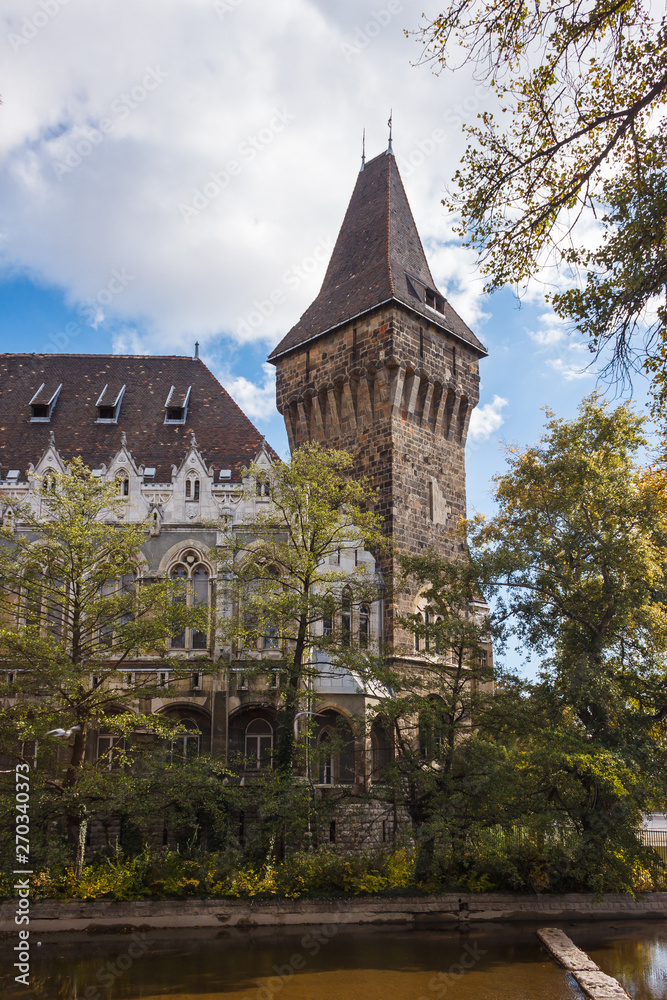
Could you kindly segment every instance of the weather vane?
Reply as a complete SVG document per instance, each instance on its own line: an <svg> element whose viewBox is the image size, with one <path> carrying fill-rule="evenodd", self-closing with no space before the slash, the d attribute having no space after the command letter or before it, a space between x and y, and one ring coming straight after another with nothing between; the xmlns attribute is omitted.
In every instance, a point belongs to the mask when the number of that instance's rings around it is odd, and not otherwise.
<svg viewBox="0 0 667 1000"><path fill-rule="evenodd" d="M388 120L389 136L388 150L386 151L390 154L393 154L392 139L392 127L393 109L390 109L390 115Z"/></svg>
<svg viewBox="0 0 667 1000"><path fill-rule="evenodd" d="M363 129L362 148L361 171L363 171L365 167L365 126Z"/></svg>

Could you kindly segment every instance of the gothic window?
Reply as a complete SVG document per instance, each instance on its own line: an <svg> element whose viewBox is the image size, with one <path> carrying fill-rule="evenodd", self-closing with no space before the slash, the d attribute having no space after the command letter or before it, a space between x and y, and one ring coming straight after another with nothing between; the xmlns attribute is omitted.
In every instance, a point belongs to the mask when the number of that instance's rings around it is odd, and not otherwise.
<svg viewBox="0 0 667 1000"><path fill-rule="evenodd" d="M333 617L332 615L325 615L323 618L323 636L325 637L332 636L334 628Z"/></svg>
<svg viewBox="0 0 667 1000"><path fill-rule="evenodd" d="M359 644L360 648L368 648L370 641L370 609L368 605L362 604L359 610Z"/></svg>
<svg viewBox="0 0 667 1000"><path fill-rule="evenodd" d="M349 784L354 783L355 773L355 754L353 733L349 725L342 715L332 710L327 710L319 716L319 730L315 737L315 759L317 767L318 783L322 785Z"/></svg>
<svg viewBox="0 0 667 1000"><path fill-rule="evenodd" d="M188 550L181 555L178 563L171 569L170 578L179 585L173 599L174 603L187 605L189 607L210 607L210 573L201 561L199 554L193 550ZM171 649L194 650L206 650L208 645L208 636L206 632L187 627L171 639Z"/></svg>
<svg viewBox="0 0 667 1000"><path fill-rule="evenodd" d="M200 497L200 480L195 476L197 475L191 473L188 476L185 483L185 496L187 500L199 501Z"/></svg>
<svg viewBox="0 0 667 1000"><path fill-rule="evenodd" d="M109 734L99 733L97 740L97 760L99 767L109 770L118 765L118 754L122 744L122 737Z"/></svg>
<svg viewBox="0 0 667 1000"><path fill-rule="evenodd" d="M118 635L118 628L127 624L133 619L133 602L137 579L134 573L123 574L120 579L107 581L100 589L100 598L114 598L108 602L108 607L101 607L98 617L98 642L107 649L113 648L114 640Z"/></svg>
<svg viewBox="0 0 667 1000"><path fill-rule="evenodd" d="M54 493L56 489L56 483L55 474L52 469L49 469L43 474L41 490L43 494Z"/></svg>
<svg viewBox="0 0 667 1000"><path fill-rule="evenodd" d="M130 485L128 473L124 470L119 470L116 475L116 479L118 486L118 492L121 497L125 497L129 496L129 489Z"/></svg>
<svg viewBox="0 0 667 1000"><path fill-rule="evenodd" d="M270 497L270 485L269 481L264 479L258 478L256 481L256 493L257 497L262 497L266 498Z"/></svg>
<svg viewBox="0 0 667 1000"><path fill-rule="evenodd" d="M279 649L279 638L277 625L268 625L265 627L264 644L264 649Z"/></svg>
<svg viewBox="0 0 667 1000"><path fill-rule="evenodd" d="M246 726L245 735L245 755L248 767L255 769L270 767L272 762L273 738L273 728L267 720L257 717Z"/></svg>
<svg viewBox="0 0 667 1000"><path fill-rule="evenodd" d="M334 784L335 778L335 755L331 750L332 745L331 736L328 730L324 730L321 734L318 742L319 760L319 784L324 785L330 785Z"/></svg>

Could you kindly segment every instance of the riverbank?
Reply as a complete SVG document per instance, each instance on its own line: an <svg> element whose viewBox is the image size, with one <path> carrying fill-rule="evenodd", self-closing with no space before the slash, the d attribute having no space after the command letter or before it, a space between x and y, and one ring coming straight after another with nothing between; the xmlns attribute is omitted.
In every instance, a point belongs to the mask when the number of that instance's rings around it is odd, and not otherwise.
<svg viewBox="0 0 667 1000"><path fill-rule="evenodd" d="M608 894L603 897L585 894L541 895L518 895L494 893L478 893L386 898L374 896L328 900L309 898L289 899L144 900L124 902L109 900L42 900L30 904L30 931L40 933L78 931L90 934L155 929L229 927L243 928L315 925L380 924L421 927L433 924L460 926L480 922L547 922L622 919L667 919L667 892L636 895ZM0 903L0 933L16 934L15 918L17 904L11 900Z"/></svg>

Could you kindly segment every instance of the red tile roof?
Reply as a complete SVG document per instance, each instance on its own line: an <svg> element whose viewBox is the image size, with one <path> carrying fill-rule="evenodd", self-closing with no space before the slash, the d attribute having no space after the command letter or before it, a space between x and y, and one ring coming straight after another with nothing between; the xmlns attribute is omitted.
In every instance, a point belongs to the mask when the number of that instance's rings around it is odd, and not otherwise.
<svg viewBox="0 0 667 1000"><path fill-rule="evenodd" d="M108 465L120 448L122 431L126 433L127 445L137 466L156 467L155 482L171 482L172 465L180 465L189 449L194 431L199 449L207 465L232 470L236 480L241 468L253 461L264 439L201 360L174 356L140 356L0 354L0 479L11 469L21 469L22 478L30 463L36 464L47 449L52 431L60 457L68 461L79 454L90 468ZM185 424L165 424L165 403L172 387L179 399L192 385ZM63 383L49 422L31 422L30 402L42 383L46 384L38 400L47 399ZM116 396L125 384L117 423L97 423L97 403L106 384L105 399Z"/></svg>
<svg viewBox="0 0 667 1000"><path fill-rule="evenodd" d="M301 318L271 353L270 361L360 314L392 298L403 303L485 355L486 349L441 294L443 312L431 308L420 300L408 278L417 286L425 286L437 292L399 173L394 156L386 153L368 162L359 174L320 292Z"/></svg>

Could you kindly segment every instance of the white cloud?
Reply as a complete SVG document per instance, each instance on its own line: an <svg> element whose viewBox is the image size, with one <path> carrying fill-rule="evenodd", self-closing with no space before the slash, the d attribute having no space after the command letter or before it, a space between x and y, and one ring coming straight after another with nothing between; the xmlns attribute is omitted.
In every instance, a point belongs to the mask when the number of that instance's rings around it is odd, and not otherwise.
<svg viewBox="0 0 667 1000"><path fill-rule="evenodd" d="M474 325L484 319L473 255L445 243L452 238L440 206L444 181L451 177L466 143L460 126L467 114L487 106L488 94L476 93L466 70L438 79L425 67L414 67L421 48L403 32L419 26L422 10L415 0L404 0L400 12L388 19L349 0L285 0L279 3L244 0L98 0L94 3L63 4L46 22L38 3L40 29L26 28L26 0L5 0L0 26L0 41L4 46L0 147L0 270L23 270L45 283L61 286L73 305L104 296L114 270L133 277L98 314L107 328L138 325L146 350L181 350L184 335L212 346L221 335L241 343L274 344L298 318L320 288L326 259L295 285L285 283L285 274L337 234L358 171L362 127L366 124L368 157L386 149L386 115L393 104L394 149L410 158L406 187L424 243L431 249L435 277L467 321ZM254 325L243 322L269 300L275 308Z"/></svg>
<svg viewBox="0 0 667 1000"><path fill-rule="evenodd" d="M259 385L241 376L234 376L221 372L216 373L218 378L231 395L234 400L251 420L267 421L276 415L276 409L275 368L269 364L263 364L263 381Z"/></svg>
<svg viewBox="0 0 667 1000"><path fill-rule="evenodd" d="M488 440L493 433L500 429L504 422L504 417L502 413L503 408L508 405L508 400L495 394L490 402L473 410L470 421L469 432L469 439L476 442Z"/></svg>
<svg viewBox="0 0 667 1000"><path fill-rule="evenodd" d="M595 372L586 367L582 363L578 365L573 362L569 362L562 358L556 358L554 359L549 359L547 363L552 369L563 377L567 381L583 379L595 378Z"/></svg>

